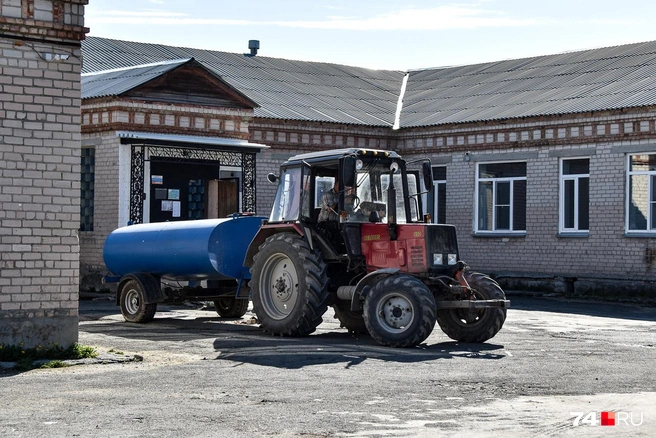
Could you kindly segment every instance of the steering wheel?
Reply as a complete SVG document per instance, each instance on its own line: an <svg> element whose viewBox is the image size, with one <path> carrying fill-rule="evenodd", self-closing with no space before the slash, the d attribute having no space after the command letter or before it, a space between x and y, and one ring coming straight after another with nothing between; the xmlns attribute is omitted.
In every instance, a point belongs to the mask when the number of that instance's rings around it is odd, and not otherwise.
<svg viewBox="0 0 656 438"><path fill-rule="evenodd" d="M354 193L350 194L345 195L345 203L352 203L352 210L355 210L360 204L360 198ZM347 200L351 199L351 201Z"/></svg>

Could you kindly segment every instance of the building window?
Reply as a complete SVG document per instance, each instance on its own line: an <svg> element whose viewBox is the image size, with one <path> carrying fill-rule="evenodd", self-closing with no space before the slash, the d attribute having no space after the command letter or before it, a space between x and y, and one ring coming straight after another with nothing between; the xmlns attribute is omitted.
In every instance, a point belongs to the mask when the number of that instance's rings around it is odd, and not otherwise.
<svg viewBox="0 0 656 438"><path fill-rule="evenodd" d="M481 163L477 165L477 199L476 232L497 232L526 233L526 162L509 162L507 163Z"/></svg>
<svg viewBox="0 0 656 438"><path fill-rule="evenodd" d="M447 170L446 166L439 166L437 167L433 167L433 188L431 208L432 213L431 214L433 223L446 224L446 176Z"/></svg>
<svg viewBox="0 0 656 438"><path fill-rule="evenodd" d="M93 231L94 215L94 190L95 168L95 148L81 148L81 193L80 216L80 231Z"/></svg>
<svg viewBox="0 0 656 438"><path fill-rule="evenodd" d="M628 197L627 208L627 222L626 226L628 232L656 232L656 154L629 155L627 186Z"/></svg>
<svg viewBox="0 0 656 438"><path fill-rule="evenodd" d="M188 180L188 220L195 220L206 218L205 209L205 201L206 197L205 190L205 180L201 179Z"/></svg>
<svg viewBox="0 0 656 438"><path fill-rule="evenodd" d="M562 159L560 169L560 232L564 233L573 232L589 232L589 158L576 158L574 159Z"/></svg>

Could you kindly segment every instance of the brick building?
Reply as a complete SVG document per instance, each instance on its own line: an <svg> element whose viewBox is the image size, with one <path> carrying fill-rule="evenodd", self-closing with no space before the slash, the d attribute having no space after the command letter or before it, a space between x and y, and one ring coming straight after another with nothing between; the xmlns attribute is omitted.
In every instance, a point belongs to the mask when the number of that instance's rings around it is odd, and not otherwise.
<svg viewBox="0 0 656 438"><path fill-rule="evenodd" d="M80 42L88 31L83 26L84 7L88 0L0 0L0 299L0 344L23 344L26 348L55 343L69 345L77 341L79 262L78 250L80 165L80 80L81 58Z"/></svg>
<svg viewBox="0 0 656 438"><path fill-rule="evenodd" d="M192 58L84 75L82 82L84 103L82 109L82 168L80 245L85 261L81 267L82 287L98 287L103 271L102 249L106 236L116 228L132 223L222 217L241 211L255 211L256 196L255 171L256 155L265 145L249 142L249 123L257 104L224 82L216 75Z"/></svg>
<svg viewBox="0 0 656 438"><path fill-rule="evenodd" d="M238 124L244 140L270 146L257 157L257 214L267 214L274 193L265 176L291 155L303 151L343 147L394 149L408 159L428 157L433 161L436 191L426 200L435 220L457 225L461 255L474 269L494 274L508 286L518 281L566 291L600 290L607 288L654 295L656 248L656 132L653 113L656 108L656 42L651 42L562 54L457 67L409 71L380 71L338 65L297 61L96 38L84 42L84 71L93 74L118 68L143 69L149 65L191 58L255 104ZM131 96L129 104L144 116L128 116L122 130L150 134L149 142L171 120L166 132L204 137L225 136L225 131L213 133L206 117L184 119L184 126L167 113L153 118L145 113L157 92L151 88L152 95ZM113 112L95 107L92 98L83 102L85 144L92 148L108 139L98 133L104 123L117 123ZM82 259L91 269L102 270L98 255L99 246L112 225L89 236L89 247L82 246ZM129 204L123 192L129 179L124 176L118 186L110 187L101 200L95 198L96 211L110 204L126 209ZM207 101L186 102L188 111L207 111ZM96 162L96 182L100 180L101 166ZM176 137L159 138L162 142L176 141ZM150 200L137 202L147 208ZM88 235L81 231L82 243Z"/></svg>

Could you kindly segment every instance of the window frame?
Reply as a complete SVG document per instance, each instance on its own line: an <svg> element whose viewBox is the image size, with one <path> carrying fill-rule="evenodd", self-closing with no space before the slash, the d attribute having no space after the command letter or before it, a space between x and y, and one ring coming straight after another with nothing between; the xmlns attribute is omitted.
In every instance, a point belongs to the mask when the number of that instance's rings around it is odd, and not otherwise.
<svg viewBox="0 0 656 438"><path fill-rule="evenodd" d="M526 181L528 184L528 164L527 160L502 160L500 161L482 161L476 163L475 174L474 207L474 234L479 235L502 235L525 236L527 231L525 230L513 230L514 214L514 181ZM510 229L496 229L497 223L496 203L497 191L496 187L499 182L510 182L510 200L509 211ZM480 178L480 166L494 164L511 164L513 163L526 163L526 169L525 176L521 177ZM480 198L480 182L493 182L493 190L492 194L493 198L492 217L491 219L494 229L490 230L484 229L480 229L479 218L480 214L479 210ZM528 216L527 211L528 207L526 201L524 215L524 221Z"/></svg>
<svg viewBox="0 0 656 438"><path fill-rule="evenodd" d="M309 202L306 194L302 194L304 183L309 177L302 166L294 165L281 169L278 186L270 214L269 218L269 222L274 223L293 222L298 221L303 213L303 209L306 203L309 210Z"/></svg>
<svg viewBox="0 0 656 438"><path fill-rule="evenodd" d="M631 171L631 160L633 156L645 155L649 156L651 155L656 156L656 153L643 152L627 153L625 160L626 166L625 207L625 233L628 235L656 235L656 217L652 217L652 211L651 204L656 204L656 201L652 201L656 183L652 183L656 178L656 170L636 171ZM648 182L648 192L646 197L647 201L647 215L646 219L647 225L647 229L630 229L631 179L633 175L646 175ZM653 228L649 227L653 222Z"/></svg>
<svg viewBox="0 0 656 438"><path fill-rule="evenodd" d="M579 156L575 157L564 157L559 159L559 234L568 234L589 235L589 212L588 215L588 229L580 229L580 211L579 186L581 178L588 178L588 209L589 207L590 191L589 187L590 175L590 156ZM565 225L565 181L574 180L574 228L566 228ZM564 174L564 165L566 161L575 160L588 159L588 174Z"/></svg>
<svg viewBox="0 0 656 438"><path fill-rule="evenodd" d="M95 169L96 149L93 147L82 147L80 150L80 221L79 232L93 232L95 221Z"/></svg>
<svg viewBox="0 0 656 438"><path fill-rule="evenodd" d="M439 221L441 211L439 209L440 202L439 195L440 195L439 191L440 187L444 187L444 197L446 197L446 187L447 181L446 176L445 179L434 179L432 185L433 183L432 203L433 201L431 216L432 214L432 223L441 224L446 224L446 211L443 212L444 219L443 223ZM448 169L446 165L442 166L433 166L432 170L434 176L436 173L436 169L440 168L444 168L445 172L445 176L448 173Z"/></svg>

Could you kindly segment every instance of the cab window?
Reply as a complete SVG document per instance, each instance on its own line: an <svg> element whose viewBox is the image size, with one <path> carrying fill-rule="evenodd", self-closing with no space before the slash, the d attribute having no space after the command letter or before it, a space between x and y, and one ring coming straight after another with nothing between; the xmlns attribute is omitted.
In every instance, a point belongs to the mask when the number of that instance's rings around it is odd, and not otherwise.
<svg viewBox="0 0 656 438"><path fill-rule="evenodd" d="M274 202L269 220L271 222L276 222L298 220L300 211L299 210L301 198L301 168L286 168L281 174L276 196Z"/></svg>

